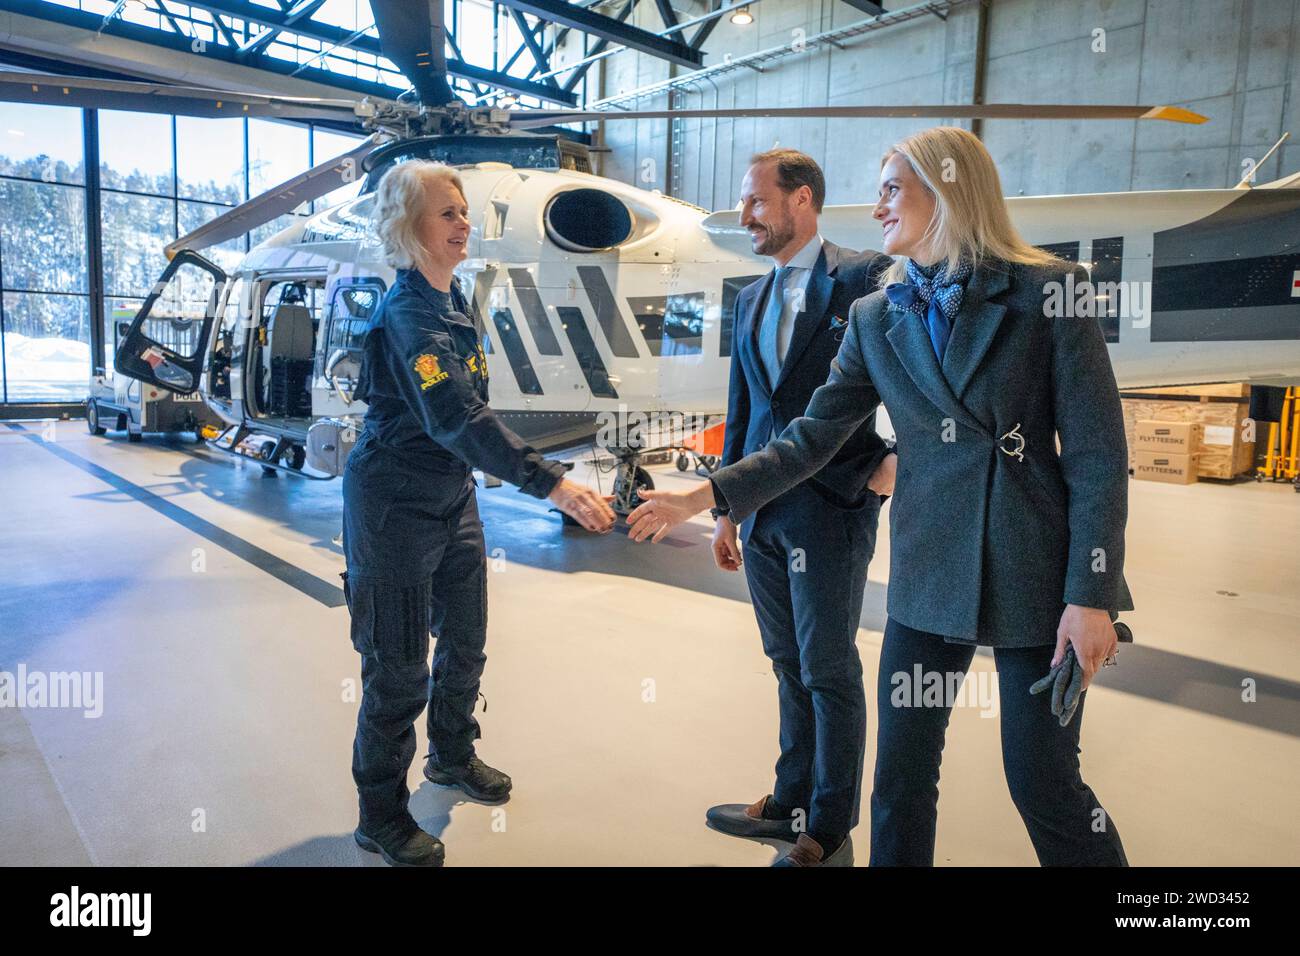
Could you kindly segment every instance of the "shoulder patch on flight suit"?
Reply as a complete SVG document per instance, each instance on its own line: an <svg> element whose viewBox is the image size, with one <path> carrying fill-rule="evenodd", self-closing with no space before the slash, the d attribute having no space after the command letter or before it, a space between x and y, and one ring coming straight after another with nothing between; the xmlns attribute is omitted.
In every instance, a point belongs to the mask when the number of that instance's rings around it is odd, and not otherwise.
<svg viewBox="0 0 1300 956"><path fill-rule="evenodd" d="M421 390L426 390L448 378L448 373L440 368L437 356L430 354L423 354L418 356L414 362L413 368L421 377Z"/></svg>

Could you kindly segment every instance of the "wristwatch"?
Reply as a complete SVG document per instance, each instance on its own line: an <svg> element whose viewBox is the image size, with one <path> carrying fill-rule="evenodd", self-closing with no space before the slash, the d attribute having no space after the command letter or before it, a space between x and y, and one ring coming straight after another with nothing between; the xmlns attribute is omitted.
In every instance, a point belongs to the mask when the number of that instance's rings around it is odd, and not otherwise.
<svg viewBox="0 0 1300 956"><path fill-rule="evenodd" d="M726 516L730 518L730 506L719 488L711 478L709 479L712 489L715 503L715 507L710 509L710 514L715 521L720 517Z"/></svg>

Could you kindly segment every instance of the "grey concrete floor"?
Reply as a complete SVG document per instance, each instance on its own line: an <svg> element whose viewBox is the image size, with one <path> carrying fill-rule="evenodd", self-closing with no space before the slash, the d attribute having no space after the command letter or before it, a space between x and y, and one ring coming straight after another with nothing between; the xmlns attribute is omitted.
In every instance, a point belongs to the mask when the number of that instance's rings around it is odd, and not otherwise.
<svg viewBox="0 0 1300 956"><path fill-rule="evenodd" d="M0 425L0 474L7 513L0 545L0 671L102 673L102 716L67 707L0 707L0 864L384 864L354 847L355 797L349 770L358 667L338 586L340 484L270 476L179 440L90 437L80 423ZM714 802L749 802L771 790L776 744L776 683L761 650L743 578L712 567L707 517L657 547L564 529L545 505L505 487L479 491L492 563L482 757L513 774L516 793L502 808L482 805L422 781L418 761L410 773L415 816L448 845L448 865L767 865L777 850L706 830L703 811ZM1133 864L1300 864L1300 496L1284 485L1132 483L1127 571L1139 610L1125 615L1139 637L1091 692L1082 743L1084 775L1117 821ZM1032 865L1036 859L1002 780L997 719L983 707L955 710L942 771L937 863ZM856 841L859 864L867 860L870 768L874 759L875 685L887 576L886 507L859 632L869 710L868 782ZM661 488L695 481L667 467L654 469ZM982 653L972 667L977 679L994 668Z"/></svg>

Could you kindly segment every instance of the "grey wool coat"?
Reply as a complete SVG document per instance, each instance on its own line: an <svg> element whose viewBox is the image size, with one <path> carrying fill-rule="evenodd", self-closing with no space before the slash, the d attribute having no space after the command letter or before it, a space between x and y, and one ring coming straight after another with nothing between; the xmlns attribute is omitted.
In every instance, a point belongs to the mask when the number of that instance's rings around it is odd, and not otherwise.
<svg viewBox="0 0 1300 956"><path fill-rule="evenodd" d="M881 290L854 302L829 379L814 393L804 416L796 419L761 450L715 472L712 479L738 521L820 469L883 400L897 434L899 461L890 521L891 551L887 614L904 625L954 640L1009 648L1053 644L1065 603L1117 611L1134 607L1123 573L1128 480L1126 442L1117 387L1100 326L1095 319L1048 315L1047 288L1074 270L1076 284L1088 278L1082 268L1063 262L1058 266L994 263L977 267L968 282L941 367L921 317L894 307Z"/></svg>

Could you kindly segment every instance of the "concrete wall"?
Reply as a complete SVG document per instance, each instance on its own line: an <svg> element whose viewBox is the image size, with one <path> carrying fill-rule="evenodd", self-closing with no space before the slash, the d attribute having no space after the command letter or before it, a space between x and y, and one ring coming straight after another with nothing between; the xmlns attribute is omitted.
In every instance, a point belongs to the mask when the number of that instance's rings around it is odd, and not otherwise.
<svg viewBox="0 0 1300 956"><path fill-rule="evenodd" d="M1292 90L1300 75L1300 0L992 0L989 25L986 101L1184 105L1211 118L1202 126L1130 121L985 121L984 137L1002 172L1007 195L1232 186L1241 177L1243 160L1260 157L1286 129L1295 137L1256 174L1261 182L1300 170L1300 98ZM973 2L952 12L946 22L931 16L849 41L844 49L811 50L771 64L761 74L745 68L697 85L683 97L683 107L971 102L979 9ZM680 155L680 197L713 209L734 206L748 155L778 143L803 149L823 163L831 203L861 202L874 192L879 156L887 144L933 120L686 120ZM843 0L762 0L754 5L755 23L742 28L724 19L705 43L706 63L790 43L800 28L809 36L865 17ZM666 188L668 120L607 122L605 174L649 187ZM669 65L647 55L623 52L604 60L603 92L609 96L667 78ZM656 32L664 28L654 4L641 0L631 22ZM708 9L700 0L673 0L682 20ZM599 65L588 74L587 96L594 101L600 95ZM639 108L666 108L665 96L639 100ZM910 0L886 0L886 10L903 9ZM1097 30L1103 31L1104 51L1097 50Z"/></svg>

